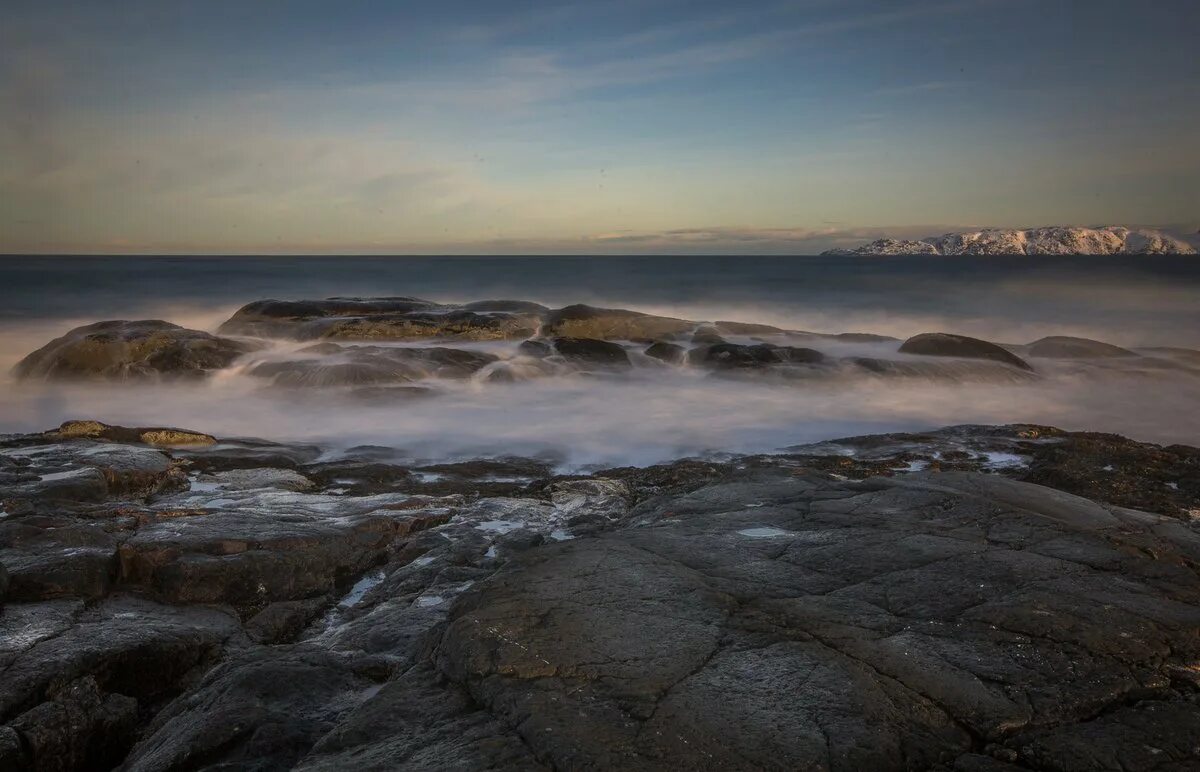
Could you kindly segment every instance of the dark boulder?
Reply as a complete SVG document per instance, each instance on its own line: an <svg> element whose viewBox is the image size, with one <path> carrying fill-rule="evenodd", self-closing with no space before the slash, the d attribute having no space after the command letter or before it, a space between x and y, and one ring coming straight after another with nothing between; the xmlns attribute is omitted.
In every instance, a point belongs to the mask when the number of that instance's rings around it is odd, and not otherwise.
<svg viewBox="0 0 1200 772"><path fill-rule="evenodd" d="M745 345L727 343L692 349L688 355L689 361L694 365L720 370L762 369L783 365L811 365L820 364L826 361L825 355L813 349L796 347L777 346L769 344Z"/></svg>
<svg viewBox="0 0 1200 772"><path fill-rule="evenodd" d="M676 365L683 364L687 358L687 351L683 346L667 342L659 341L650 345L644 352L649 357L671 364Z"/></svg>
<svg viewBox="0 0 1200 772"><path fill-rule="evenodd" d="M254 438L224 439L216 446L181 449L173 451L173 455L187 460L193 469L203 472L216 472L237 469L247 469L268 467L294 469L314 461L321 455L321 448L315 445L278 443Z"/></svg>
<svg viewBox="0 0 1200 772"><path fill-rule="evenodd" d="M30 770L108 769L117 765L133 744L139 719L137 699L120 694L105 694L92 676L87 676L54 690L49 699L12 720L7 726L20 738L25 763Z"/></svg>
<svg viewBox="0 0 1200 772"><path fill-rule="evenodd" d="M1034 370L1027 362L996 344L970 337L946 333L925 333L909 338L899 348L899 352L927 356L950 357L993 360L1025 370Z"/></svg>
<svg viewBox="0 0 1200 772"><path fill-rule="evenodd" d="M341 717L378 690L388 675L386 664L371 658L351 657L310 647L280 646L246 652L212 670L188 699L176 701L156 717L151 734L134 747L123 768L131 772L209 767L267 770L284 770L294 768L318 740L335 728ZM223 763L214 765L209 760L219 760Z"/></svg>
<svg viewBox="0 0 1200 772"><path fill-rule="evenodd" d="M1087 358L1119 358L1140 356L1134 352L1111 344L1089 339L1065 336L1049 336L1029 344L1026 352L1029 357L1066 359Z"/></svg>
<svg viewBox="0 0 1200 772"><path fill-rule="evenodd" d="M227 367L239 357L256 347L250 344L180 327L166 322L154 321L108 321L77 328L25 357L14 369L16 377L27 379L81 379L198 378Z"/></svg>
<svg viewBox="0 0 1200 772"><path fill-rule="evenodd" d="M704 325L699 327L692 333L691 342L694 345L714 345L723 344L727 342L716 327L709 325Z"/></svg>
<svg viewBox="0 0 1200 772"><path fill-rule="evenodd" d="M542 334L563 337L609 340L653 340L690 332L696 326L695 322L667 317L656 316L628 310L598 308L580 304L565 307L551 312L546 316Z"/></svg>
<svg viewBox="0 0 1200 772"><path fill-rule="evenodd" d="M603 340L581 338L559 337L552 340L556 352L570 363L608 367L630 367L631 363L628 354L623 347L616 343Z"/></svg>
<svg viewBox="0 0 1200 772"><path fill-rule="evenodd" d="M544 358L554 353L553 347L549 343L539 340L531 339L522 342L517 349L518 354L538 359Z"/></svg>

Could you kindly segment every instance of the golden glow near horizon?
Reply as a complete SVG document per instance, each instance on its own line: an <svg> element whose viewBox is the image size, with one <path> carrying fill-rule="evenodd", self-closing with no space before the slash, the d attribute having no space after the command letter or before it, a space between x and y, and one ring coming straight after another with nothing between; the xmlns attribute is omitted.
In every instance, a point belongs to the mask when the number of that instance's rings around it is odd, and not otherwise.
<svg viewBox="0 0 1200 772"><path fill-rule="evenodd" d="M765 4L756 12L734 13L721 4L650 2L616 11L533 3L507 13L478 2L419 12L376 2L356 2L338 13L182 3L166 11L148 2L122 0L109 9L74 2L25 5L4 12L0 88L6 108L0 132L0 250L7 252L804 252L875 235L920 236L957 226L1124 223L1189 226L1200 198L1200 153L1194 141L1200 79L1179 15L1195 14L1193 3L1169 2L1124 11L1120 30L1023 2ZM1108 39L1119 33L1124 47L1116 54Z"/></svg>

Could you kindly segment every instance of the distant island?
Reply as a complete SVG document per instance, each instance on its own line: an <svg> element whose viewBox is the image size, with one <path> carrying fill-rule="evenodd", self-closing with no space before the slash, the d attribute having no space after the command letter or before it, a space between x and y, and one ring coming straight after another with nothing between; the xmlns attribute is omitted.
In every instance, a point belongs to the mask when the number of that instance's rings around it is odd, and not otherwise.
<svg viewBox="0 0 1200 772"><path fill-rule="evenodd" d="M851 255L1112 255L1123 254L1136 255L1197 254L1196 249L1187 243L1160 231L1113 226L1095 228L1054 226L1026 230L1010 229L989 229L952 233L916 240L880 239L852 249L833 249L822 252L824 256Z"/></svg>

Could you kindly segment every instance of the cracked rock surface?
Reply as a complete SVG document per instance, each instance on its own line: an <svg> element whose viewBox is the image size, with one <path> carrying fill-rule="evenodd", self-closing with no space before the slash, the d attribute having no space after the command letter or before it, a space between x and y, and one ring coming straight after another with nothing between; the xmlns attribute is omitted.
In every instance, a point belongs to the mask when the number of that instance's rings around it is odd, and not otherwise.
<svg viewBox="0 0 1200 772"><path fill-rule="evenodd" d="M1200 534L1195 527L1197 451L1032 426L970 427L847 439L791 448L782 453L558 476L546 460L507 458L422 466L376 446L332 454L318 447L218 438L181 447L151 447L160 430L59 431L0 439L0 602L0 770L622 769L953 770L1183 770L1200 768Z"/></svg>

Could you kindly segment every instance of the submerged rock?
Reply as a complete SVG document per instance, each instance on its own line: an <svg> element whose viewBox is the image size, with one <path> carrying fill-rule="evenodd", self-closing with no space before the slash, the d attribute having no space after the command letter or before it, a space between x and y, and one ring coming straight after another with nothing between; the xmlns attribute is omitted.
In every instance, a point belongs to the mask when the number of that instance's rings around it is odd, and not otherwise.
<svg viewBox="0 0 1200 772"><path fill-rule="evenodd" d="M1115 358L1140 356L1134 352L1111 344L1083 338L1064 336L1052 336L1043 338L1028 345L1026 354L1031 357L1071 359L1080 358Z"/></svg>
<svg viewBox="0 0 1200 772"><path fill-rule="evenodd" d="M947 333L926 333L911 337L902 344L899 351L903 353L942 357L952 357L993 360L1025 370L1032 371L1032 367L1022 359L996 344L965 336Z"/></svg>
<svg viewBox="0 0 1200 772"><path fill-rule="evenodd" d="M568 361L576 364L595 365L606 367L629 367L631 363L628 355L624 348L618 344L603 340L563 337L555 337L552 342L555 352Z"/></svg>
<svg viewBox="0 0 1200 772"><path fill-rule="evenodd" d="M723 343L692 349L688 354L688 360L694 365L721 370L746 369L760 369L783 365L817 365L826 362L825 355L814 349L773 345L769 344L743 345L728 343Z"/></svg>
<svg viewBox="0 0 1200 772"><path fill-rule="evenodd" d="M645 351L646 356L671 364L676 365L683 364L687 359L687 349L679 345L663 341L659 341L650 345Z"/></svg>
<svg viewBox="0 0 1200 772"><path fill-rule="evenodd" d="M25 379L81 379L198 378L228 366L239 357L255 349L253 345L156 320L152 321L105 321L77 328L25 357L14 368L15 376Z"/></svg>

